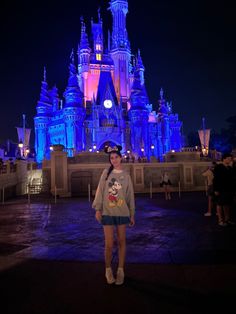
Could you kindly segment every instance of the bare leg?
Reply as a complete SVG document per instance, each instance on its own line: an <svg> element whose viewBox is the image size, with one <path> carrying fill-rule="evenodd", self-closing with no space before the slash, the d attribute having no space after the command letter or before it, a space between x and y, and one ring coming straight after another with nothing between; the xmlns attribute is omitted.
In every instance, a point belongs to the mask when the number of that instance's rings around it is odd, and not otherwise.
<svg viewBox="0 0 236 314"><path fill-rule="evenodd" d="M167 185L165 183L164 187L165 195L165 199L168 200L168 194L167 189Z"/></svg>
<svg viewBox="0 0 236 314"><path fill-rule="evenodd" d="M230 220L230 210L229 206L223 206L223 208L225 219L226 222Z"/></svg>
<svg viewBox="0 0 236 314"><path fill-rule="evenodd" d="M106 268L111 267L112 253L113 248L114 234L114 227L109 225L106 225L102 227L104 227L105 245L105 264Z"/></svg>
<svg viewBox="0 0 236 314"><path fill-rule="evenodd" d="M217 205L216 209L217 211L218 217L218 221L219 223L224 222L223 214L222 207L223 206Z"/></svg>
<svg viewBox="0 0 236 314"><path fill-rule="evenodd" d="M117 228L118 243L119 251L119 262L118 267L120 268L124 268L125 261L126 249L126 225L119 225Z"/></svg>
<svg viewBox="0 0 236 314"><path fill-rule="evenodd" d="M170 188L169 184L167 187L167 196L169 200L171 199Z"/></svg>
<svg viewBox="0 0 236 314"><path fill-rule="evenodd" d="M208 213L210 213L211 215L212 209L212 197L210 196L208 196Z"/></svg>

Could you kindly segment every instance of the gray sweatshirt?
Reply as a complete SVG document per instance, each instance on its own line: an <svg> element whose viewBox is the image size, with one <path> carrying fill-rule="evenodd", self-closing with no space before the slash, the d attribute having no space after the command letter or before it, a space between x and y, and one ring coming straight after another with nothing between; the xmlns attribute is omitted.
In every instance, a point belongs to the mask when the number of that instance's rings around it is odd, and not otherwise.
<svg viewBox="0 0 236 314"><path fill-rule="evenodd" d="M133 185L129 174L122 170L117 170L113 169L106 181L105 180L107 176L108 171L109 170L105 169L102 174L96 191L95 198L92 205L93 208L102 212L102 215L117 216L133 216L135 212L135 206Z"/></svg>

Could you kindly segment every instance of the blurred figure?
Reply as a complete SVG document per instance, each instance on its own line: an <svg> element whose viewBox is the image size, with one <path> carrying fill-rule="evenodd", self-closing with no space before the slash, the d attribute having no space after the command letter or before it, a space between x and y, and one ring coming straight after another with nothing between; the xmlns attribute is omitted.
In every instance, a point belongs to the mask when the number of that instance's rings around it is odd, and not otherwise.
<svg viewBox="0 0 236 314"><path fill-rule="evenodd" d="M165 195L165 199L168 200L172 199L171 198L170 190L171 184L171 183L168 172L164 172L164 173L161 178L160 186L164 188Z"/></svg>
<svg viewBox="0 0 236 314"><path fill-rule="evenodd" d="M212 211L214 204L214 198L213 183L214 173L214 169L216 165L216 162L212 162L212 165L205 171L201 174L206 178L207 185L207 189L208 203L208 207L207 212L203 215L207 217L208 217L212 215Z"/></svg>
<svg viewBox="0 0 236 314"><path fill-rule="evenodd" d="M233 162L232 155L228 153L224 153L222 157L222 163L216 166L214 172L213 184L213 188L216 199L216 206L218 217L218 222L219 226L226 226L229 224L235 224L231 219L231 211L232 209L235 190L234 181L234 177Z"/></svg>

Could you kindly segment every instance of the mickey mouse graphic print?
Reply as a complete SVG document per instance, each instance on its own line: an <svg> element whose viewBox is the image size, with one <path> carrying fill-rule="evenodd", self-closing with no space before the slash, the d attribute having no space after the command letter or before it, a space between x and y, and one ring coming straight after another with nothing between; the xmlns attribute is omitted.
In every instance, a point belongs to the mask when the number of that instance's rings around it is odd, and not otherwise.
<svg viewBox="0 0 236 314"><path fill-rule="evenodd" d="M133 185L130 176L126 171L113 169L107 180L106 179L108 171L106 168L103 172L98 185L94 200L92 206L96 210L100 210L102 214L102 218L101 223L104 225L111 225L130 224L130 217L134 216L135 210L135 206Z"/></svg>

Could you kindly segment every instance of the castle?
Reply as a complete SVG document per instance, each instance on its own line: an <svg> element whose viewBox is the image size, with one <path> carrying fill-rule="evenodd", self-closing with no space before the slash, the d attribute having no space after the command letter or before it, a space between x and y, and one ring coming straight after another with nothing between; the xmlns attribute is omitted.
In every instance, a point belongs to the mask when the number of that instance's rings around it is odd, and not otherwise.
<svg viewBox="0 0 236 314"><path fill-rule="evenodd" d="M46 78L46 69L43 78L40 97L36 107L37 114L34 118L35 130L35 140L36 162L41 163L43 159L50 159L50 147L57 144L62 144L70 157L83 151L102 151L105 145L119 145L123 147L122 153L131 154L137 158L140 156L149 159L153 156L162 161L163 154L171 150L181 151L181 130L182 122L178 120L178 115L172 113L172 106L164 98L163 89L160 90L157 110L153 112L145 86L145 71L140 52L135 55L132 54L126 26L126 16L128 12L128 0L110 0L109 7L113 20L112 33L108 32L107 41L104 40L103 22L99 10L97 22L91 21L91 42L89 41L85 23L81 17L81 35L78 47L78 60L76 60L73 51L70 57L69 74L68 83L63 95L64 101L59 98L57 87L49 88Z"/></svg>

